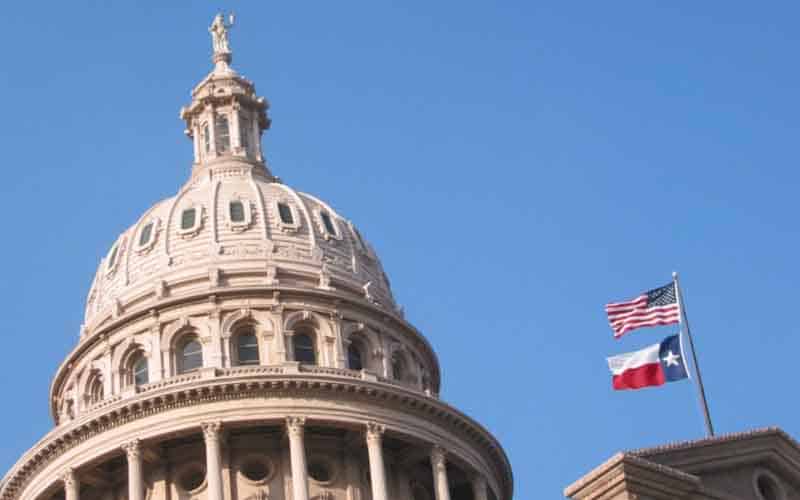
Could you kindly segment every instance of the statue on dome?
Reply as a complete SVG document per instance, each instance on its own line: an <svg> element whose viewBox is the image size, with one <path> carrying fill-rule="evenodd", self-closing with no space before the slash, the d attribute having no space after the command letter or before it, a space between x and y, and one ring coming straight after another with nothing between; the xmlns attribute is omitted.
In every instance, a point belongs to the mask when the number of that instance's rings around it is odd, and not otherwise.
<svg viewBox="0 0 800 500"><path fill-rule="evenodd" d="M231 52L229 44L228 31L234 24L234 14L229 14L229 23L226 23L223 14L219 13L215 17L209 30L212 35L212 41L214 54L230 54Z"/></svg>

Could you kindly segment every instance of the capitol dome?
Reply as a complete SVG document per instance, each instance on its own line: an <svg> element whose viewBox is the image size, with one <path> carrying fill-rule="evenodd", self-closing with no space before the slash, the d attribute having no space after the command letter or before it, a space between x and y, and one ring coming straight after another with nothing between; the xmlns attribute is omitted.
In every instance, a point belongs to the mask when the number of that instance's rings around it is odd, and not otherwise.
<svg viewBox="0 0 800 500"><path fill-rule="evenodd" d="M214 70L193 89L191 102L179 112L195 151L189 178L175 196L157 203L112 242L91 283L83 324L75 346L58 368L50 388L50 409L56 426L17 461L0 483L0 500L511 500L514 491L511 467L500 443L478 423L441 399L439 359L424 336L404 318L376 253L352 223L319 198L288 187L272 174L262 150L261 136L270 126L267 100L256 95L255 86L232 69L227 24L220 14L211 25Z"/></svg>

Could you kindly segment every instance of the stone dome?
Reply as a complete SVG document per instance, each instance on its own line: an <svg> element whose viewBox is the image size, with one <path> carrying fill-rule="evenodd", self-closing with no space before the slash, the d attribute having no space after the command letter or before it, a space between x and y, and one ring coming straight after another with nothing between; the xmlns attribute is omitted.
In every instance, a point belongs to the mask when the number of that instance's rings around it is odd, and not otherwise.
<svg viewBox="0 0 800 500"><path fill-rule="evenodd" d="M352 224L322 200L287 187L270 172L262 151L261 135L270 125L267 100L256 95L254 85L232 70L227 31L231 26L220 13L211 25L214 70L193 89L191 103L180 111L195 152L189 178L175 196L155 204L112 243L92 282L80 339L56 371L48 397L55 427L20 458L0 482L0 500L165 500L190 498L200 500L344 500L348 499L393 500L512 500L512 468L499 442L484 427L439 398L441 379L437 356L423 335L402 317L377 255Z"/></svg>
<svg viewBox="0 0 800 500"><path fill-rule="evenodd" d="M230 156L207 166L191 178L177 195L157 203L117 238L98 268L87 301L84 328L89 331L106 321L129 311L144 308L156 300L209 292L209 288L235 288L280 284L284 286L340 291L358 296L392 312L397 312L387 278L373 249L353 224L324 202L314 196L294 190L268 174L267 169Z"/></svg>
<svg viewBox="0 0 800 500"><path fill-rule="evenodd" d="M214 70L193 89L191 103L180 111L186 123L186 133L194 142L194 162L190 179L175 196L156 204L114 242L99 267L88 295L82 336L120 314L147 307L154 300L189 295L218 287L242 287L277 284L326 290L336 288L345 293L354 294L393 313L399 312L391 293L388 280L374 251L353 224L318 198L292 189L271 174L261 149L261 135L271 125L266 98L256 96L255 86L229 66L230 57L216 57Z"/></svg>

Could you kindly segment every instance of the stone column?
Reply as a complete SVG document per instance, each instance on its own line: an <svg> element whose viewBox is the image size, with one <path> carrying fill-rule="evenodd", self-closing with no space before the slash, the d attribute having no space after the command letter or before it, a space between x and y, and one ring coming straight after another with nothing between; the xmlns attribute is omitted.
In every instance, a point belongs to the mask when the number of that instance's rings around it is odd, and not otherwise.
<svg viewBox="0 0 800 500"><path fill-rule="evenodd" d="M290 456L292 475L293 500L309 500L306 455L304 441L304 433L305 417L288 417L286 421L290 448Z"/></svg>
<svg viewBox="0 0 800 500"><path fill-rule="evenodd" d="M139 439L135 439L125 444L122 447L126 454L128 466L128 500L144 500L144 490L142 466L141 447L141 443Z"/></svg>
<svg viewBox="0 0 800 500"><path fill-rule="evenodd" d="M486 479L482 474L478 473L472 479L472 484L473 494L474 500L488 500L488 494L487 483Z"/></svg>
<svg viewBox="0 0 800 500"><path fill-rule="evenodd" d="M385 430L384 426L374 422L367 423L366 439L368 451L371 480L372 500L388 500L385 470L382 445L382 436Z"/></svg>
<svg viewBox="0 0 800 500"><path fill-rule="evenodd" d="M222 472L221 461L220 436L222 425L218 420L217 422L207 422L201 424L204 437L206 452L206 472L208 491L208 500L223 500Z"/></svg>
<svg viewBox="0 0 800 500"><path fill-rule="evenodd" d="M64 486L65 500L79 500L80 484L76 476L74 469L69 468L63 473L62 480Z"/></svg>
<svg viewBox="0 0 800 500"><path fill-rule="evenodd" d="M431 451L430 460L431 460L433 476L433 482L436 500L450 500L449 484L446 465L446 451L437 445Z"/></svg>

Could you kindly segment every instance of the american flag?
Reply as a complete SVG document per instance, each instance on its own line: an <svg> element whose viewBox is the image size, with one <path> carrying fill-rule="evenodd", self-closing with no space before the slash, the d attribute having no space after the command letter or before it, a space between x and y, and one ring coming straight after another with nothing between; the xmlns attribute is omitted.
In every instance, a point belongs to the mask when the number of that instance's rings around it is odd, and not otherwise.
<svg viewBox="0 0 800 500"><path fill-rule="evenodd" d="M610 303L606 305L609 322L614 332L614 337L618 338L632 330L643 327L674 324L680 322L680 314L674 282L670 284L648 291L630 301L615 303Z"/></svg>

